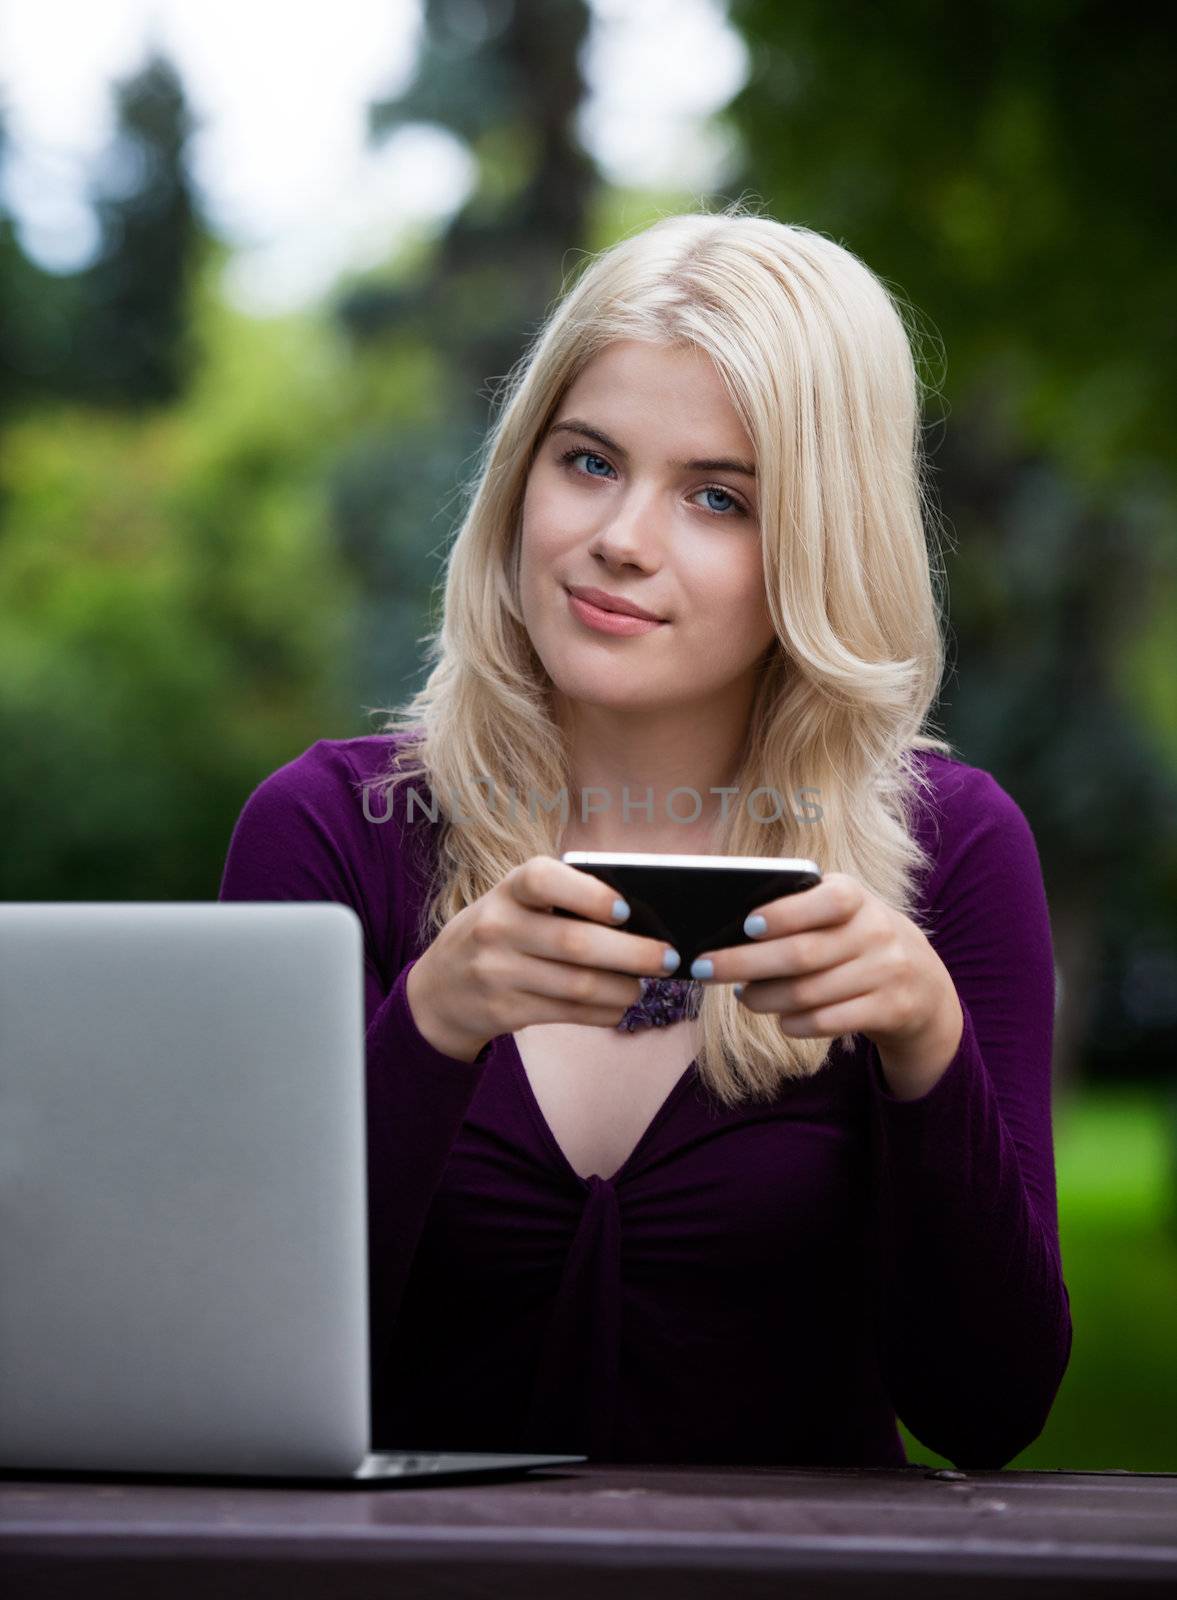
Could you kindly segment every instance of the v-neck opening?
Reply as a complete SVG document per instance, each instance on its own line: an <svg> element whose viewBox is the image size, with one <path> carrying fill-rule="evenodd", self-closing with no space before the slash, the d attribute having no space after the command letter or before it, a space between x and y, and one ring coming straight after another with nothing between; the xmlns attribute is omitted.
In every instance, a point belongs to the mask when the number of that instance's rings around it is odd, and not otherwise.
<svg viewBox="0 0 1177 1600"><path fill-rule="evenodd" d="M670 1112L696 1071L698 1056L692 1058L670 1089L621 1165L608 1177L596 1173L585 1178L574 1168L556 1137L540 1105L529 1077L515 1035L507 1035L510 1042L515 1078L521 1094L537 1130L559 1166L583 1189L588 1190L594 1176L600 1181L614 1184L623 1178Z"/></svg>

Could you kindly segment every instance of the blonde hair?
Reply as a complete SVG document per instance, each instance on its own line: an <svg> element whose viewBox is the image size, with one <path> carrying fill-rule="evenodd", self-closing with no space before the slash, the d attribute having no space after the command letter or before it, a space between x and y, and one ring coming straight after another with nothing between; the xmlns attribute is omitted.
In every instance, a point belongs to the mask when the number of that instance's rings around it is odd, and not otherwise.
<svg viewBox="0 0 1177 1600"><path fill-rule="evenodd" d="M481 789L467 799L467 774L493 779L497 792L559 794L570 782L569 750L549 699L552 686L524 628L518 588L521 507L531 462L568 388L594 356L619 339L698 349L710 356L755 448L767 599L778 642L765 661L751 712L739 793L764 785L781 797L817 787L824 814L818 825L784 814L768 823L735 806L713 836L716 853L810 857L827 872L849 873L891 907L914 917L915 876L932 864L912 834L912 800L931 784L914 751L952 752L946 740L921 731L945 668L941 610L925 527L937 531L919 425L923 391L898 298L851 252L815 231L751 213L737 200L724 209L666 216L597 255L561 297L509 376L468 488L469 504L448 557L441 624L423 640L430 669L424 686L398 709L375 708L394 739L390 767L371 789L424 777L436 797L463 794L460 824L443 812L433 874L417 935L427 945L449 920L533 854L558 854L560 820L541 808L489 806ZM724 1105L774 1097L782 1081L816 1074L830 1051L828 1039L789 1037L774 1016L743 1010L727 985L703 990L698 1074Z"/></svg>

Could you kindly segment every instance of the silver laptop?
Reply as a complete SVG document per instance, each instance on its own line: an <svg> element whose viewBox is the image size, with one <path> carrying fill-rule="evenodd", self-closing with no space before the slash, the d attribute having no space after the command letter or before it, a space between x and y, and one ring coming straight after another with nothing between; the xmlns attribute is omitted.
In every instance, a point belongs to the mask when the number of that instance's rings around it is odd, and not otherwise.
<svg viewBox="0 0 1177 1600"><path fill-rule="evenodd" d="M354 910L336 903L159 903L0 903L0 1470L387 1482L513 1473L586 1460L583 1456L370 1451L362 930Z"/></svg>

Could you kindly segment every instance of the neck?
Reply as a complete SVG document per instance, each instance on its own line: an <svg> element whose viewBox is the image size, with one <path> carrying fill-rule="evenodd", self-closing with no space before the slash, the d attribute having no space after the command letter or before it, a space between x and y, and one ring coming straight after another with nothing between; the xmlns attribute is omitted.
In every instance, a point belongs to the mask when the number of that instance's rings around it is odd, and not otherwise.
<svg viewBox="0 0 1177 1600"><path fill-rule="evenodd" d="M698 716L687 713L653 721L648 715L625 720L605 716L592 707L582 709L573 732L570 786L561 848L709 854L717 828L738 802L736 789L744 744L744 729L726 724L706 743L701 742Z"/></svg>

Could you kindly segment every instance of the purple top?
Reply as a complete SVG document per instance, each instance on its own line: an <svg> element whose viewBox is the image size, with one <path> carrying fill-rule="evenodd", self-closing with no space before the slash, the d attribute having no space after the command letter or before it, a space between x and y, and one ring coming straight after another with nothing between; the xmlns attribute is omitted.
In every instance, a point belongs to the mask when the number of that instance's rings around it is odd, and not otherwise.
<svg viewBox="0 0 1177 1600"><path fill-rule="evenodd" d="M541 1115L512 1034L498 1036L470 1063L440 1053L419 1032L406 1000L406 976L422 949L415 932L435 829L411 790L428 806L429 786L418 778L365 802L361 784L386 770L387 734L318 742L264 780L247 800L232 836L219 895L222 901L332 900L354 907L364 930L374 1448L582 1452L600 1461L889 1466L907 1461L895 1414L927 1448L966 1468L1001 1468L1040 1434L1069 1360L1072 1326L1059 1249L1051 1119L1054 970L1047 902L1034 837L1018 805L985 770L923 752L938 800L920 810L916 828L936 862L920 893L921 924L955 982L965 1018L960 1048L940 1080L919 1100L891 1096L873 1043L834 1053L814 1079L786 1084L773 1102L723 1108L689 1065L620 1169L609 1179L576 1175Z"/></svg>

